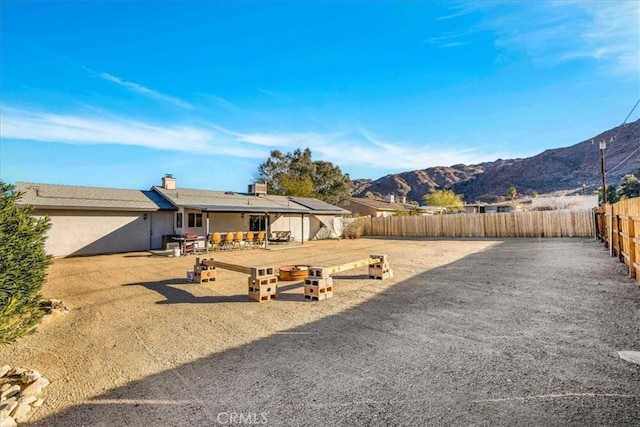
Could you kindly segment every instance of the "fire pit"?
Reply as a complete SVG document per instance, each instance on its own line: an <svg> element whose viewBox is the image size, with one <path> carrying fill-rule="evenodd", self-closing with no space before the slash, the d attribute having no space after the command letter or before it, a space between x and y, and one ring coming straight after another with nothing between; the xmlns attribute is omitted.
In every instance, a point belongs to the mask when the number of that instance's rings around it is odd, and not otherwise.
<svg viewBox="0 0 640 427"><path fill-rule="evenodd" d="M302 281L308 277L308 266L304 265L297 266L289 265L287 266L283 266L279 268L279 276L280 280L285 281Z"/></svg>

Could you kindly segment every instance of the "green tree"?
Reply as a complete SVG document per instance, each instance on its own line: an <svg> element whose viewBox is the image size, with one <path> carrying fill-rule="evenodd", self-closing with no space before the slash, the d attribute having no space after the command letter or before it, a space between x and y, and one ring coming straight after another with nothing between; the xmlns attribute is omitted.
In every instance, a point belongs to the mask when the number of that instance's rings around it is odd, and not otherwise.
<svg viewBox="0 0 640 427"><path fill-rule="evenodd" d="M511 186L508 190L508 195L512 202L515 198L517 194L517 191L515 187Z"/></svg>
<svg viewBox="0 0 640 427"><path fill-rule="evenodd" d="M462 195L456 194L451 190L446 190L433 190L428 194L423 197L425 204L429 206L436 206L443 207L450 211L461 209L463 205Z"/></svg>
<svg viewBox="0 0 640 427"><path fill-rule="evenodd" d="M34 330L42 314L39 309L40 293L51 258L45 251L46 234L51 225L48 217L38 219L31 215L34 208L30 206L23 208L15 204L22 198L23 194L15 191L15 186L0 181L0 343L8 343Z"/></svg>
<svg viewBox="0 0 640 427"><path fill-rule="evenodd" d="M271 151L270 157L263 163L259 165L258 170L255 176L256 180L267 183L269 193L273 194L306 197L315 197L326 202L335 204L341 199L350 195L353 185L348 174L343 174L339 167L325 161L313 161L310 148L303 150L297 149L293 152L284 154L277 150Z"/></svg>
<svg viewBox="0 0 640 427"><path fill-rule="evenodd" d="M617 189L618 188L614 185L607 185L607 203L611 204L616 202L619 201ZM596 192L597 192L598 196L598 201L599 205L603 205L602 192L602 187L599 187Z"/></svg>
<svg viewBox="0 0 640 427"><path fill-rule="evenodd" d="M535 191L534 190L531 194L531 198L537 198L539 197L539 193Z"/></svg>
<svg viewBox="0 0 640 427"><path fill-rule="evenodd" d="M637 197L640 197L640 182L637 177L640 171L635 174L627 174L622 178L620 187L617 190L617 195L620 200Z"/></svg>

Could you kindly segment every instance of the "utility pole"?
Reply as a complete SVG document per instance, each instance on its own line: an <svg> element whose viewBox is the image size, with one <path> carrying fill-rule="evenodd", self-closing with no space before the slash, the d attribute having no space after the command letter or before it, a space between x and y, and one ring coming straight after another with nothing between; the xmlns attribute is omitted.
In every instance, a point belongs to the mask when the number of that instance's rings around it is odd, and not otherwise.
<svg viewBox="0 0 640 427"><path fill-rule="evenodd" d="M606 177L605 162L605 158L606 140L602 140L599 142L600 154L601 171L602 181L602 200L604 206L607 202L607 196ZM610 138L610 142L614 141L613 138L614 137Z"/></svg>

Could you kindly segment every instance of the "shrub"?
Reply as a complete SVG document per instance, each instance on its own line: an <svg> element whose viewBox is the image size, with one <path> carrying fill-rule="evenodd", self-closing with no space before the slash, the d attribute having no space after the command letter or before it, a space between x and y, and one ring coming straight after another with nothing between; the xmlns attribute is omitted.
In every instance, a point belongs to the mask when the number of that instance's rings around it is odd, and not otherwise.
<svg viewBox="0 0 640 427"><path fill-rule="evenodd" d="M364 231L364 224L360 221L353 221L347 225L347 226L343 231L342 237L345 238L354 239L358 238L362 236Z"/></svg>
<svg viewBox="0 0 640 427"><path fill-rule="evenodd" d="M0 343L9 343L34 330L42 314L39 308L41 288L44 282L47 268L52 258L46 254L44 246L47 232L51 225L49 217L38 219L31 215L34 208L30 206L24 208L16 206L16 202L22 198L23 194L16 191L14 186L0 181L0 339Z"/></svg>

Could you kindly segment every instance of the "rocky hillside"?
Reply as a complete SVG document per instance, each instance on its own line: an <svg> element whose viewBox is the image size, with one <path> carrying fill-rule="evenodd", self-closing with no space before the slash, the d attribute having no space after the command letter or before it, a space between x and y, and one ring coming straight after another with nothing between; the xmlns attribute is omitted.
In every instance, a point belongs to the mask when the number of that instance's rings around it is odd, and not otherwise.
<svg viewBox="0 0 640 427"><path fill-rule="evenodd" d="M422 201L422 196L433 189L450 189L459 194L463 194L466 202L482 201L491 202L506 199L508 187L515 186L519 194L529 195L533 192L544 194L560 191L577 191L586 188L587 194L593 193L601 184L601 180L598 141L616 137L612 143L608 142L606 152L607 184L619 184L621 177L640 168L640 120L609 130L570 147L547 150L535 156L521 159L499 160L473 165L460 164L447 167L436 167L388 175L376 180L354 180L353 196L380 198L387 194L406 196L408 200Z"/></svg>

